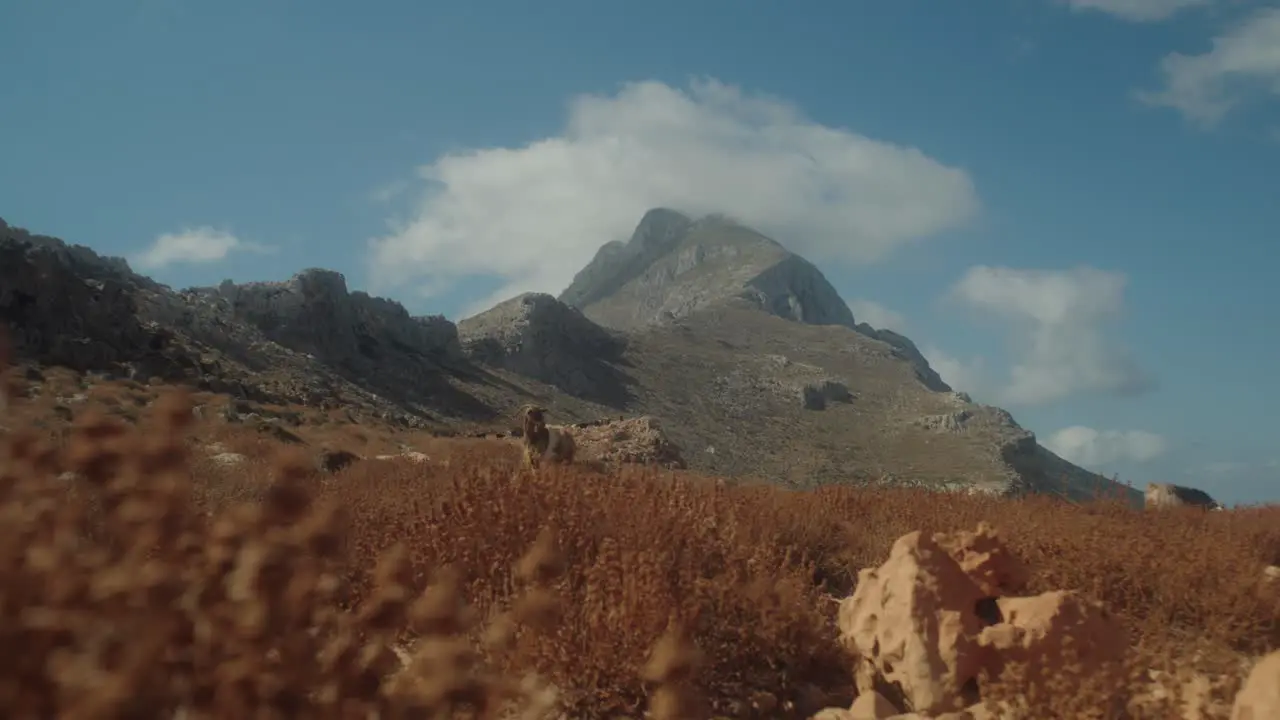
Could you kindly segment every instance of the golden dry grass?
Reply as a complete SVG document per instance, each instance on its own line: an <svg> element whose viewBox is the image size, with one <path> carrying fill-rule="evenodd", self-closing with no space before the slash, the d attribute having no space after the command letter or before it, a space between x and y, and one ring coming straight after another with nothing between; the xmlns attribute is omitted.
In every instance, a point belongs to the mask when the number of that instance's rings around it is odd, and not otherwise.
<svg viewBox="0 0 1280 720"><path fill-rule="evenodd" d="M331 476L316 472L301 450L221 429L218 439L250 457L242 466L219 466L200 455L217 423L192 427L190 410L177 395L156 404L136 432L109 415L80 412L73 431L56 436L28 427L10 427L0 465L0 632L9 651L0 656L0 707L18 717L250 717L499 717L497 707L535 707L553 692L561 713L573 718L664 717L806 717L827 705L847 705L853 694L849 659L836 641L835 599L850 593L858 569L881 562L895 538L913 530L948 531L990 521L1034 570L1030 592L1077 587L1109 603L1136 631L1131 673L1162 664L1219 673L1224 694L1241 673L1237 659L1280 647L1280 592L1265 582L1262 568L1280 562L1280 508L1142 513L1109 501L1079 507L1041 498L1012 501L911 490L828 488L803 493L762 486L730 486L691 474L632 470L608 475L577 467L519 470L518 448L509 442L418 439L435 462L363 461ZM1059 696L1026 703L1032 717L1112 717L1118 677L1067 683ZM992 696L1016 694L1016 677L992 684Z"/></svg>

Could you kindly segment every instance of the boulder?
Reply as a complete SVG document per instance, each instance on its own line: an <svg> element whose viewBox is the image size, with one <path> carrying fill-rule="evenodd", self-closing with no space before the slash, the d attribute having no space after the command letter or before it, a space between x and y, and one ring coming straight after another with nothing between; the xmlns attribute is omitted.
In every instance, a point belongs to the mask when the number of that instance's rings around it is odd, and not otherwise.
<svg viewBox="0 0 1280 720"><path fill-rule="evenodd" d="M1198 489L1169 483L1152 483L1147 484L1144 496L1144 505L1146 509L1155 509L1190 506L1216 510L1224 509L1221 505L1206 493Z"/></svg>
<svg viewBox="0 0 1280 720"><path fill-rule="evenodd" d="M972 533L925 535L919 531L900 537L882 566L861 570L855 593L841 602L838 621L842 640L856 655L856 680L860 693L879 692L905 710L930 716L963 710L978 715L982 694L979 678L984 671L996 677L1009 663L1022 663L1029 692L1033 684L1046 688L1062 676L1065 646L1075 647L1078 661L1090 665L1119 662L1128 644L1125 629L1103 607L1073 591L1056 591L1023 598L1006 594L1021 589L1027 578L1026 569L1006 548L990 526L983 523Z"/></svg>
<svg viewBox="0 0 1280 720"><path fill-rule="evenodd" d="M655 465L668 468L685 468L686 464L678 447L671 442L654 417L643 416L636 418L617 420L572 429L578 451L578 458L613 464L627 463L632 464Z"/></svg>
<svg viewBox="0 0 1280 720"><path fill-rule="evenodd" d="M1280 651L1275 651L1266 656L1256 664L1236 697L1230 716L1231 720L1262 720L1266 718L1280 718Z"/></svg>

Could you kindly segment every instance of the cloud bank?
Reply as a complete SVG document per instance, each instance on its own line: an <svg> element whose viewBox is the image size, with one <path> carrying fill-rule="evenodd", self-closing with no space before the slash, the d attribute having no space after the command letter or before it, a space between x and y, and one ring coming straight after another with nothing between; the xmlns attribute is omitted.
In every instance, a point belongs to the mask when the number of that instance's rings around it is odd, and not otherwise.
<svg viewBox="0 0 1280 720"><path fill-rule="evenodd" d="M129 259L131 264L140 270L157 270L176 264L205 264L224 260L231 252L244 251L264 253L274 252L273 248L241 240L229 232L206 226L192 227L173 233L162 234L145 250Z"/></svg>
<svg viewBox="0 0 1280 720"><path fill-rule="evenodd" d="M979 396L984 394L989 390L986 374L985 360L981 357L975 357L968 360L964 360L951 355L934 345L925 345L921 351L928 363L953 390Z"/></svg>
<svg viewBox="0 0 1280 720"><path fill-rule="evenodd" d="M1067 4L1075 11L1099 11L1131 22L1155 22L1165 20L1182 11L1193 7L1209 5L1213 0L1067 0Z"/></svg>
<svg viewBox="0 0 1280 720"><path fill-rule="evenodd" d="M1064 459L1081 466L1100 466L1120 461L1147 462L1165 453L1169 449L1165 438L1157 434L1139 430L1120 431L1114 430L1098 430L1083 426L1072 426L1057 431L1043 441L1044 446Z"/></svg>
<svg viewBox="0 0 1280 720"><path fill-rule="evenodd" d="M906 330L906 321L903 315L876 302L864 299L855 299L847 304L858 323L866 322L876 329L888 329L903 334Z"/></svg>
<svg viewBox="0 0 1280 720"><path fill-rule="evenodd" d="M1012 405L1033 405L1049 403L1079 392L1134 395L1150 390L1155 382L1135 363L1124 344L1107 333L1108 325L1118 319L1124 307L1125 275L1086 267L1055 271L983 266L971 267L950 291L951 298L974 311L1004 324L1012 342L1014 357L1009 378L996 393L998 401ZM961 365L947 368L957 375L966 372ZM939 361L946 367L945 355Z"/></svg>
<svg viewBox="0 0 1280 720"><path fill-rule="evenodd" d="M1191 55L1172 53L1162 59L1160 65L1163 87L1157 90L1136 93L1139 99L1151 105L1171 108L1180 112L1189 120L1204 127L1213 127L1247 97L1250 90L1262 89L1266 93L1280 96L1280 8L1266 8L1253 13L1223 34L1213 38L1211 49L1201 54Z"/></svg>
<svg viewBox="0 0 1280 720"><path fill-rule="evenodd" d="M979 199L968 173L936 160L919 151L808 120L799 109L780 99L750 94L712 79L681 89L653 81L626 84L614 95L583 95L571 99L562 133L515 147L491 147L447 154L421 169L416 201L407 219L393 224L391 233L371 240L370 280L383 291L412 284L425 294L440 292L462 278L481 276L500 281L499 290L475 304L477 310L523 291L560 292L605 241L627 238L647 208L667 205L696 215L720 211L777 238L815 262L874 263L902 246L963 224L979 211Z"/></svg>

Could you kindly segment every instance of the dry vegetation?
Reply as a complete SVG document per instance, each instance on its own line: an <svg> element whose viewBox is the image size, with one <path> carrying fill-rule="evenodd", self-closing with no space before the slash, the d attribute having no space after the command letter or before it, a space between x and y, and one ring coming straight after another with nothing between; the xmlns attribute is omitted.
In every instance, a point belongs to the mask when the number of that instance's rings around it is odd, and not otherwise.
<svg viewBox="0 0 1280 720"><path fill-rule="evenodd" d="M807 717L827 706L848 706L854 694L850 657L837 640L836 600L851 593L859 569L882 562L895 538L914 530L949 531L990 521L1032 570L1029 592L1073 587L1103 601L1126 620L1135 641L1126 674L1066 682L1058 696L1026 700L1027 717L1114 717L1117 688L1150 669L1195 670L1213 679L1207 693L1229 698L1244 675L1243 660L1280 647L1280 594L1262 571L1280 560L1280 508L1208 513L1186 510L1144 514L1109 501L1077 507L1045 499L1011 501L910 490L832 488L808 492L726 484L686 473L627 472L603 474L576 467L520 468L519 446L505 442L417 439L434 463L363 460L335 474L318 473L298 449L208 420L194 422L188 398L176 393L152 405L118 393L78 407L70 433L9 421L0 464L0 609L0 705L13 717L538 717L598 718ZM211 463L202 449L214 438L249 458L237 467ZM983 690L990 698L1017 695L1014 671ZM143 417L134 431L111 408L135 406ZM1170 704L1153 704L1145 717L1182 717Z"/></svg>

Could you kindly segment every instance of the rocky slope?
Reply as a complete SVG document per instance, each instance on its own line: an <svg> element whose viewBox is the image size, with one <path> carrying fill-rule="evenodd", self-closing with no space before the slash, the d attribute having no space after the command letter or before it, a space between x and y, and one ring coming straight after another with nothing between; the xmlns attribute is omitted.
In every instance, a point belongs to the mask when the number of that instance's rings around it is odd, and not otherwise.
<svg viewBox="0 0 1280 720"><path fill-rule="evenodd" d="M950 391L909 338L887 330L877 330L865 323L857 323L844 300L815 266L764 235L721 216L711 216L695 221L673 210L658 208L645 214L628 243L611 242L603 246L589 265L579 272L559 299L604 326L627 330L684 317L705 307L740 298L773 315L807 324L844 326L890 345L915 366L922 382L935 391Z"/></svg>
<svg viewBox="0 0 1280 720"><path fill-rule="evenodd" d="M577 422L622 415L657 417L692 469L803 487L832 482L893 482L1007 493L1034 491L1084 497L1112 483L1052 456L1006 413L951 392L907 338L859 323L816 267L760 234L717 216L694 221L671 210L647 212L629 243L607 243L561 296L525 294L456 324L440 316L413 317L398 303L349 290L341 273L307 269L285 282L232 284L176 291L132 272L125 261L0 223L0 318L12 329L19 358L145 380L156 377L259 402L341 408L357 420L461 432L509 428L513 409L530 400L545 405L557 421Z"/></svg>

